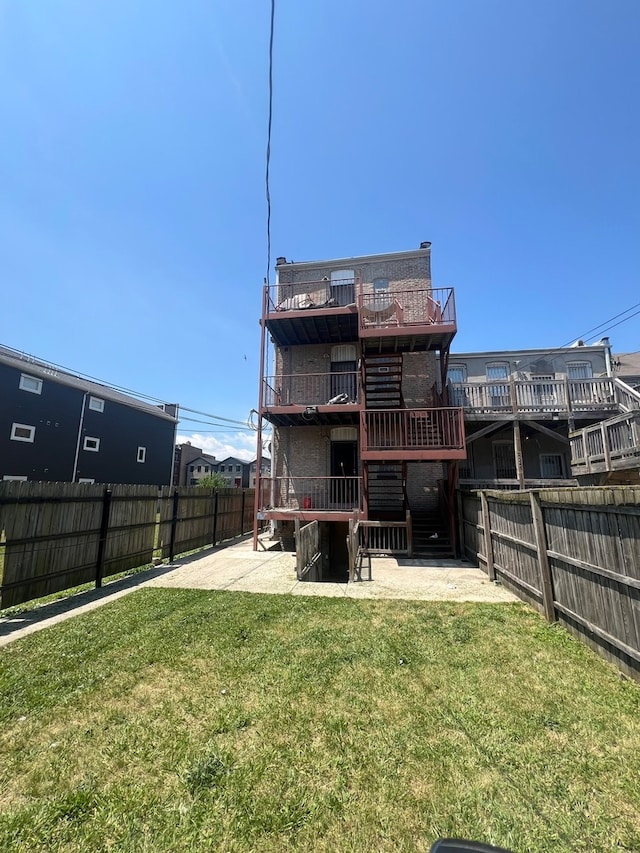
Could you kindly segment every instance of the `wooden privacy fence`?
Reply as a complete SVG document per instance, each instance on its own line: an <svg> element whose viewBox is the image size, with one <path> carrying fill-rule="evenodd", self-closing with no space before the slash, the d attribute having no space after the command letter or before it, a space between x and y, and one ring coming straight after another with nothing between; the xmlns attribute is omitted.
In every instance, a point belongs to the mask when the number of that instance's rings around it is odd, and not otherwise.
<svg viewBox="0 0 640 853"><path fill-rule="evenodd" d="M157 487L129 485L106 485L17 482L0 482L0 609L89 582L100 586L104 577L149 564L154 558L173 559L179 554L227 540L252 530L254 490Z"/></svg>
<svg viewBox="0 0 640 853"><path fill-rule="evenodd" d="M497 580L543 613L548 621L559 621L591 646L640 679L640 489L635 487L571 488L521 492L485 491L461 494L461 540L464 554L485 568L491 580Z"/></svg>

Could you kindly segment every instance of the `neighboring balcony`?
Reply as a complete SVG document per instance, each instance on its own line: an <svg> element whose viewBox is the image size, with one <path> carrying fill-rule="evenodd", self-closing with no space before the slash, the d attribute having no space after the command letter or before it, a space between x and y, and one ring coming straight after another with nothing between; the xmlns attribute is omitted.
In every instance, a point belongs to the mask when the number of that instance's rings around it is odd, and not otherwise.
<svg viewBox="0 0 640 853"><path fill-rule="evenodd" d="M429 287L404 288L391 281L387 290L373 292L373 284L363 284L358 278L341 280L313 280L264 286L262 319L277 346L290 346L328 342L347 343L361 339L364 347L386 353L401 350L418 351L440 349L449 345L457 330L453 288L434 289Z"/></svg>
<svg viewBox="0 0 640 853"><path fill-rule="evenodd" d="M361 412L361 456L363 460L396 461L432 461L466 459L466 448L462 409L455 407L415 409L370 410Z"/></svg>
<svg viewBox="0 0 640 853"><path fill-rule="evenodd" d="M264 417L272 423L279 426L322 424L323 425L357 425L360 406L359 373L353 372L299 374L268 376L263 381L263 399L262 406Z"/></svg>
<svg viewBox="0 0 640 853"><path fill-rule="evenodd" d="M636 468L640 467L640 410L625 413L569 434L572 458L571 463L572 472L574 476L593 474Z"/></svg>
<svg viewBox="0 0 640 853"><path fill-rule="evenodd" d="M389 290L382 292L361 292L358 297L359 335L366 347L375 348L380 352L402 350L420 351L445 348L449 345L457 330L454 292L452 288L395 289L392 282Z"/></svg>
<svg viewBox="0 0 640 853"><path fill-rule="evenodd" d="M328 520L344 520L362 512L362 478L357 476L340 476L338 477L276 477L261 480L261 512L264 518L279 519L298 517L311 520L317 518Z"/></svg>
<svg viewBox="0 0 640 853"><path fill-rule="evenodd" d="M529 415L539 418L551 419L568 418L569 414L601 416L619 411L618 390L613 378L595 378L579 380L512 380L469 383L449 383L449 402L464 409L465 420L490 420L502 417L509 419L516 415Z"/></svg>

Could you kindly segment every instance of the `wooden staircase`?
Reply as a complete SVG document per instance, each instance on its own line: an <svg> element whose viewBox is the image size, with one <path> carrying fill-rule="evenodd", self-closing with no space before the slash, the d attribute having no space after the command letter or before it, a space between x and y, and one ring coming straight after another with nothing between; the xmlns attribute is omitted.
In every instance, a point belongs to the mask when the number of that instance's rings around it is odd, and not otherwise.
<svg viewBox="0 0 640 853"><path fill-rule="evenodd" d="M363 362L366 409L396 409L402 407L402 354L396 355L366 355Z"/></svg>
<svg viewBox="0 0 640 853"><path fill-rule="evenodd" d="M411 511L413 538L413 555L418 558L435 560L442 559L452 559L455 555L446 525L439 513Z"/></svg>
<svg viewBox="0 0 640 853"><path fill-rule="evenodd" d="M403 463L378 463L368 462L367 467L368 507L369 518L373 520L403 520L405 516L405 472Z"/></svg>

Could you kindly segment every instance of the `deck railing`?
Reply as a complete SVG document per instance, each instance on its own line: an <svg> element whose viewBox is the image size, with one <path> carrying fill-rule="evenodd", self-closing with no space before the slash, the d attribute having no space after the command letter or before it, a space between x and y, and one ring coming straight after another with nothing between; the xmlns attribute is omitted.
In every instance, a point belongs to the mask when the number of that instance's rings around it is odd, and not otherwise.
<svg viewBox="0 0 640 853"><path fill-rule="evenodd" d="M326 373L295 374L264 377L264 406L271 407L294 405L302 406L357 402L359 397L359 374L355 371L340 373Z"/></svg>
<svg viewBox="0 0 640 853"><path fill-rule="evenodd" d="M403 555L412 556L412 544L411 517L409 512L407 512L406 520L397 522L387 521L361 520L358 524L358 547L370 555Z"/></svg>
<svg viewBox="0 0 640 853"><path fill-rule="evenodd" d="M367 290L365 285L358 299L358 306L360 317L360 325L362 329L414 326L419 325L447 325L456 323L454 293L452 288L394 289L393 282L388 290L373 292Z"/></svg>
<svg viewBox="0 0 640 853"><path fill-rule="evenodd" d="M614 381L615 398L619 405L622 411L631 411L640 409L640 393L636 390L628 385L623 381L616 377Z"/></svg>
<svg viewBox="0 0 640 853"><path fill-rule="evenodd" d="M360 290L360 278L354 277L340 280L331 280L327 278L303 281L293 283L281 282L266 287L266 313L300 310L335 308L355 305L357 296Z"/></svg>
<svg viewBox="0 0 640 853"><path fill-rule="evenodd" d="M262 505L261 510L266 512L270 509L294 511L330 511L347 512L360 511L362 507L362 478L357 476L337 477L274 477L263 481L263 490L261 495Z"/></svg>
<svg viewBox="0 0 640 853"><path fill-rule="evenodd" d="M360 324L362 329L424 325L455 325L456 319L454 288L402 287L390 280L388 289L374 291L373 283L363 283L359 277L340 280L330 280L326 278L292 283L282 282L265 287L265 309L267 314L279 312L342 308L356 305L360 315Z"/></svg>
<svg viewBox="0 0 640 853"><path fill-rule="evenodd" d="M630 467L637 467L640 463L640 410L633 410L569 434L572 458L571 464L574 475L597 473Z"/></svg>
<svg viewBox="0 0 640 853"><path fill-rule="evenodd" d="M366 427L363 436L363 451L405 450L410 451L425 449L463 449L465 445L464 428L462 412L460 408L449 407L445 408L372 410L364 412Z"/></svg>
<svg viewBox="0 0 640 853"><path fill-rule="evenodd" d="M460 487L469 490L491 489L512 490L520 490L520 485L517 478L461 478L458 481ZM559 487L566 488L576 484L576 480L569 478L525 478L524 483L524 489L539 488L548 488Z"/></svg>
<svg viewBox="0 0 640 853"><path fill-rule="evenodd" d="M509 380L481 382L450 383L450 403L464 408L465 412L480 414L503 413L563 413L592 411L613 412L619 410L618 394L623 392L617 390L613 378L605 377L580 380ZM637 401L640 405L640 394Z"/></svg>

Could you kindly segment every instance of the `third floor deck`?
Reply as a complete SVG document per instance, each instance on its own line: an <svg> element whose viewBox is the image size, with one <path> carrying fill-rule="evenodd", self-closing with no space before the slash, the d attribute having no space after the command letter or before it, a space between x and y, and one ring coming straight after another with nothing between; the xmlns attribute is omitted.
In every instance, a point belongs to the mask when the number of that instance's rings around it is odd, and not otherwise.
<svg viewBox="0 0 640 853"><path fill-rule="evenodd" d="M275 284L264 288L262 320L276 345L281 346L321 343L345 343L361 340L363 348L385 353L401 351L422 351L447 348L457 330L453 288L432 288L428 285L407 287L391 281L385 290L375 290L373 285L356 278L341 280L324 279Z"/></svg>

